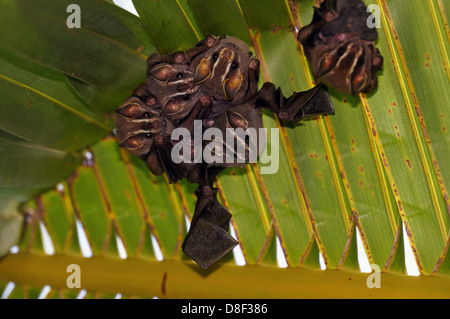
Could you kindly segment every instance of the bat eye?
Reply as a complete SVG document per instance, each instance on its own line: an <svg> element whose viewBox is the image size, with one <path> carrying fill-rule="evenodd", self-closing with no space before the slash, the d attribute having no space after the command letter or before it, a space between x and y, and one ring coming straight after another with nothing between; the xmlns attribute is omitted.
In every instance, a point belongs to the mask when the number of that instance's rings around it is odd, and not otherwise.
<svg viewBox="0 0 450 319"><path fill-rule="evenodd" d="M149 112L145 112L144 114L143 112L143 117L146 118L150 117L150 113Z"/></svg>
<svg viewBox="0 0 450 319"><path fill-rule="evenodd" d="M152 136L152 134L150 133L146 133L145 136L147 138L151 138Z"/></svg>
<svg viewBox="0 0 450 319"><path fill-rule="evenodd" d="M212 56L212 58L213 62L217 61L217 60L219 56L219 54L218 53L214 53Z"/></svg>
<svg viewBox="0 0 450 319"><path fill-rule="evenodd" d="M234 70L238 68L239 67L239 63L238 62L234 62L234 60L231 65L231 69Z"/></svg>
<svg viewBox="0 0 450 319"><path fill-rule="evenodd" d="M180 72L176 74L176 78L179 79L184 78L184 74L181 72Z"/></svg>

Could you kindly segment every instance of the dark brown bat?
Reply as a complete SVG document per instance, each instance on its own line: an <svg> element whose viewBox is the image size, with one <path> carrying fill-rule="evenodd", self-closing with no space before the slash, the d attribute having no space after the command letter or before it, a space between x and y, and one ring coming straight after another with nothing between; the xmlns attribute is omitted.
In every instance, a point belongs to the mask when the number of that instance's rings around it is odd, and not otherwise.
<svg viewBox="0 0 450 319"><path fill-rule="evenodd" d="M194 84L202 84L202 91L206 94L211 96L215 99L221 101L226 101L232 104L242 103L257 92L257 86L259 67L259 61L252 54L247 44L237 38L226 36L215 37L211 35L186 52L187 56L195 73Z"/></svg>
<svg viewBox="0 0 450 319"><path fill-rule="evenodd" d="M186 51L165 55L154 54L148 58L147 83L139 86L130 98L126 100L116 112L116 134L121 146L126 148L146 162L148 168L155 174L166 174L171 184L182 178L199 185L196 194L198 198L190 229L182 245L182 250L202 267L207 268L233 249L238 243L227 231L231 215L217 200L217 191L213 186L217 176L225 167L238 167L243 166L259 154L259 129L263 127L260 108L266 108L277 114L280 119L297 121L309 116L335 113L326 89L322 84L304 92L295 93L287 99L273 83L265 83L259 92L257 87L259 68L259 63L245 43L235 38L227 36L216 37L211 35ZM175 163L172 157L172 150L180 141L171 139L172 134L176 128L185 128L193 138L195 120L200 120L202 133L213 127L225 137L228 129L245 131L254 130L256 135L241 136L235 133L232 142L224 138L212 146L211 141L202 141L200 152L208 151L221 159L211 163L204 160L192 163ZM195 154L195 144L188 149L189 156Z"/></svg>
<svg viewBox="0 0 450 319"><path fill-rule="evenodd" d="M374 42L379 37L375 28L371 28L366 24L370 14L362 0L325 0L319 8L315 8L313 19L311 23L301 29L298 35L298 39L304 48L305 54L309 62L315 78L345 93L355 95L361 92L370 93L375 90L377 83L378 71L382 69L383 59Z"/></svg>

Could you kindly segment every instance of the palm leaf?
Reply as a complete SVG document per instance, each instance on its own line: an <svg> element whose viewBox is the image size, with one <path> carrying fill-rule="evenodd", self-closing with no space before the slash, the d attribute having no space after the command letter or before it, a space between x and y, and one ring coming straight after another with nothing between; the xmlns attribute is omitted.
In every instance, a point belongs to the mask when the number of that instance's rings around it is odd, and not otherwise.
<svg viewBox="0 0 450 319"><path fill-rule="evenodd" d="M141 161L120 149L112 135L111 113L145 77L145 58L153 52L167 53L188 48L208 34L226 34L238 37L247 42L261 62L263 81L275 82L285 93L307 89L314 84L307 62L296 39L296 28L311 22L313 1L249 0L206 1L202 0L133 0L140 19L108 2L80 0L82 23L81 29L68 29L66 24L68 0L20 1L0 0L0 23L0 147L2 151L0 174L0 254L6 255L11 246L18 244L19 254L9 254L0 261L0 289L16 284L9 298L37 298L45 284L47 298L75 298L79 291L66 286L68 264L79 264L82 270L82 288L87 291L86 297L109 298L115 295L172 298L213 297L293 298L300 297L448 297L450 204L449 197L449 153L450 31L448 27L450 7L442 0L412 0L408 5L390 0L364 1L379 6L382 26L377 45L386 60L377 91L369 96L350 97L330 89L336 115L315 117L294 127L267 113L262 114L265 127L279 133L268 146L269 150L279 149L279 168L276 174L263 174L266 163L259 162L241 169L228 170L219 176L217 183L221 201L233 214L232 227L238 238L246 266L236 266L232 254L203 274L181 251L180 246L195 205L194 186L184 182L172 185L165 178L151 175ZM367 274L358 271L357 231L370 264L377 264L382 271L382 293L366 287ZM408 240L422 277L416 279L406 275L403 242ZM287 269L277 267L277 239L288 264ZM42 245L47 231L53 245ZM328 270L320 270L319 252ZM89 244L80 246L79 242L85 235Z"/></svg>

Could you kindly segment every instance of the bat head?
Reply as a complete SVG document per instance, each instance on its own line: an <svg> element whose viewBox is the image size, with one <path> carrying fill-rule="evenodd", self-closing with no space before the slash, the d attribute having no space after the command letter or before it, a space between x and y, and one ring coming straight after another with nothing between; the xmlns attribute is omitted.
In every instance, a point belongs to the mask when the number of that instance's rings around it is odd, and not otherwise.
<svg viewBox="0 0 450 319"><path fill-rule="evenodd" d="M158 116L159 112L158 108L160 107L157 102L156 98L152 97L147 98L145 103L137 97L131 97L124 102L115 112L116 114L115 119L116 135L119 142L119 146L127 149L134 154L140 157L144 157L149 152L153 142L153 136L164 131L165 125L165 121Z"/></svg>
<svg viewBox="0 0 450 319"><path fill-rule="evenodd" d="M163 110L167 108L173 108L176 100L178 112L170 111L168 113L177 113L180 118L183 117L183 113L188 113L193 107L196 102L192 97L198 93L198 86L193 84L194 77L194 73L187 64L173 64L164 62L153 65L147 72L147 87L150 93L157 98ZM183 110L181 114L179 110Z"/></svg>
<svg viewBox="0 0 450 319"><path fill-rule="evenodd" d="M383 59L380 53L371 42L364 41L357 38L353 38L346 41L317 46L305 50L308 59L315 78L339 90L344 93L355 95L361 92L366 93L370 93L376 88L377 84L378 71L382 68Z"/></svg>
<svg viewBox="0 0 450 319"><path fill-rule="evenodd" d="M194 77L194 73L188 64L186 59L186 64L176 63L160 62L149 66L147 73L147 88L150 93L156 97L161 107L160 115L166 117L170 120L176 123L182 120L190 113L200 96L199 87L193 83ZM156 60L154 56L151 56L148 61Z"/></svg>
<svg viewBox="0 0 450 319"><path fill-rule="evenodd" d="M215 37L211 35L197 44L197 47L202 47L205 49L195 55L196 49L187 52L187 56L191 58L191 66L195 73L193 83L202 85L202 91L216 99L235 104L241 103L249 97L256 93L259 68L259 61L254 57L247 44L240 40L233 37L227 36Z"/></svg>
<svg viewBox="0 0 450 319"><path fill-rule="evenodd" d="M376 29L367 26L367 19L370 14L362 1L337 0L333 1L325 0L320 8L316 8L312 23L299 30L298 39L303 47L315 78L345 93L355 95L361 92L370 93L376 89L378 72L382 68L383 58L374 43L378 36Z"/></svg>

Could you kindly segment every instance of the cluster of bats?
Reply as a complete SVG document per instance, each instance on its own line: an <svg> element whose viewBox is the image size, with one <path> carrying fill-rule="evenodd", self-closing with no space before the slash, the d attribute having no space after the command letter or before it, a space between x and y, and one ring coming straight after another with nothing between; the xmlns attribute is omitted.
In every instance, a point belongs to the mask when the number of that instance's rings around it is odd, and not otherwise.
<svg viewBox="0 0 450 319"><path fill-rule="evenodd" d="M209 35L190 49L166 55L152 54L147 61L147 78L116 111L116 135L120 145L143 160L150 171L157 175L165 174L171 184L185 177L189 182L199 184L196 190L197 202L189 230L182 245L183 251L202 267L206 269L232 250L239 243L227 232L231 215L219 202L214 182L217 174L227 167L240 167L247 163L238 160L238 145L243 149L249 148L249 139L237 139L230 145L223 141L223 150L231 147L234 152L234 161L212 163L191 161L175 163L172 156L173 147L182 141L172 139L172 134L176 128L184 128L193 134L195 122L201 121L202 130L214 127L224 132L229 129L263 128L261 108L265 108L275 113L281 120L297 121L309 116L335 113L325 83L345 93L352 94L373 92L377 85L377 72L381 69L383 60L374 43L378 36L376 30L368 28L366 22L369 14L361 0L325 0L315 11L312 23L299 30L298 39L303 46L315 78L321 83L311 89L287 97L272 83L266 82L258 91L258 82L260 62L254 57L247 44L234 37ZM191 152L193 157L195 149L192 144Z"/></svg>

